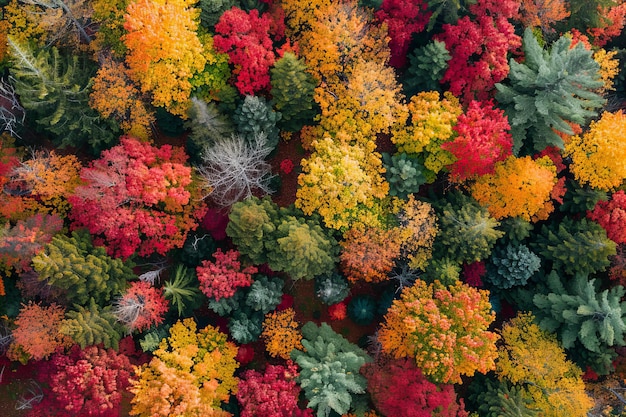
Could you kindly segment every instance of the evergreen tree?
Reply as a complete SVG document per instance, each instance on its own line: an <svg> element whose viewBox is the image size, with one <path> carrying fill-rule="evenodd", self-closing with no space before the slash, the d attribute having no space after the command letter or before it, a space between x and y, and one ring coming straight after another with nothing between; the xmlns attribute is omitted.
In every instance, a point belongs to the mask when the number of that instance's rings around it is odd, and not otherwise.
<svg viewBox="0 0 626 417"><path fill-rule="evenodd" d="M234 131L231 121L224 115L220 111L215 103L208 103L193 96L190 101L190 105L188 111L188 119L185 123L185 127L191 130L187 138L187 149L190 156L196 156L196 159L200 159L199 156L207 146L211 146L217 141L231 136Z"/></svg>
<svg viewBox="0 0 626 417"><path fill-rule="evenodd" d="M308 407L316 410L317 417L328 417L332 410L342 415L348 412L353 401L353 394L364 394L367 383L366 379L359 373L361 366L370 360L369 356L362 350L332 330L328 324L324 323L319 327L312 322L308 322L302 328L304 350L294 349L291 354L292 359L298 364L301 369L297 380L304 391L308 402Z"/></svg>
<svg viewBox="0 0 626 417"><path fill-rule="evenodd" d="M265 276L256 276L252 284L247 292L245 304L253 310L266 314L275 309L280 303L282 298L284 282L282 279L276 277L272 278Z"/></svg>
<svg viewBox="0 0 626 417"><path fill-rule="evenodd" d="M315 293L322 303L329 305L337 304L345 299L349 294L350 290L350 286L347 279L336 271L321 275L315 276Z"/></svg>
<svg viewBox="0 0 626 417"><path fill-rule="evenodd" d="M83 348L102 343L105 348L113 348L117 350L119 342L122 336L122 329L115 316L111 311L110 307L100 308L96 303L92 297L86 306L75 305L74 310L66 312L66 319L62 321L60 328L60 332L70 337Z"/></svg>
<svg viewBox="0 0 626 417"><path fill-rule="evenodd" d="M487 266L487 273L485 281L501 289L507 289L512 287L525 285L530 277L541 268L541 261L539 257L531 251L527 246L522 244L516 245L509 244L503 248L496 248L493 253Z"/></svg>
<svg viewBox="0 0 626 417"><path fill-rule="evenodd" d="M510 123L514 141L514 153L540 151L549 146L563 147L563 142L557 131L572 135L574 133L568 122L584 124L597 115L597 109L604 105L604 99L593 91L603 85L599 73L599 65L593 60L592 52L586 49L582 42L571 48L571 40L563 35L552 45L549 51L543 50L529 27L524 31L523 44L525 59L522 64L510 59L509 84L497 83L496 99L504 106Z"/></svg>
<svg viewBox="0 0 626 417"><path fill-rule="evenodd" d="M113 297L123 292L128 280L134 277L130 263L107 256L105 247L94 247L89 233L85 230L73 231L71 237L56 234L40 253L33 257L33 266L38 275L38 279L63 290L69 304L74 303L84 306L92 297L98 305L103 305L111 301Z"/></svg>
<svg viewBox="0 0 626 417"><path fill-rule="evenodd" d="M52 136L55 144L61 147L71 146L80 147L88 144L92 151L96 153L112 144L119 135L119 128L112 119L102 120L98 113L89 106L89 95L91 91L91 78L95 73L95 68L86 58L75 55L63 55L54 47L34 51L9 39L9 43L14 61L11 71L11 78L15 91L19 95L21 104L27 112L27 117Z"/></svg>
<svg viewBox="0 0 626 417"><path fill-rule="evenodd" d="M269 103L262 97L247 95L244 100L235 111L233 115L233 120L236 126L238 132L253 144L256 136L264 134L267 139L267 148L274 149L278 145L279 135L279 130L276 126L281 117L281 113L274 111Z"/></svg>

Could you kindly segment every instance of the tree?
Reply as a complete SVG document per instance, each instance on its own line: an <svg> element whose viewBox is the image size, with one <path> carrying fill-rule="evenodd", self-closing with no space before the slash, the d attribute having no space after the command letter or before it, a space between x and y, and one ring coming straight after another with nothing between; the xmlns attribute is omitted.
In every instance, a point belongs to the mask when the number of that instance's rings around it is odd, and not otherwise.
<svg viewBox="0 0 626 417"><path fill-rule="evenodd" d="M545 35L551 35L555 33L554 24L563 20L570 16L568 5L564 0L522 0L520 4L520 10L519 19L524 27L533 28L539 28Z"/></svg>
<svg viewBox="0 0 626 417"><path fill-rule="evenodd" d="M273 312L267 314L263 322L263 330L261 337L265 343L265 348L271 357L278 357L289 360L292 350L297 349L303 350L302 339L302 335L299 329L299 324L295 318L295 310L288 308L287 309Z"/></svg>
<svg viewBox="0 0 626 417"><path fill-rule="evenodd" d="M228 207L251 196L256 190L264 194L271 194L272 190L269 184L273 176L271 172L271 165L264 159L274 150L269 144L265 133L258 133L248 140L243 136L234 134L230 137L221 138L212 145L205 148L202 154L202 164L198 170L201 177L211 191L209 196L219 206Z"/></svg>
<svg viewBox="0 0 626 417"><path fill-rule="evenodd" d="M239 252L233 250L229 250L224 253L219 249L213 255L215 262L204 260L196 269L197 275L200 282L200 290L208 297L213 298L218 301L221 298L228 298L233 296L239 287L249 287L253 282L252 275L258 272L257 268L253 266L249 266L243 267L239 259Z"/></svg>
<svg viewBox="0 0 626 417"><path fill-rule="evenodd" d="M87 184L75 188L75 194L69 198L73 208L70 214L73 229L87 228L94 237L95 244L105 246L110 255L126 258L136 253L140 256L147 256L153 253L164 254L175 247L182 247L188 233L196 228L206 209L198 195L197 185L193 181L191 168L185 165L187 157L182 149L166 145L158 148L128 136L122 136L119 145L103 152L100 157L82 170L81 177Z"/></svg>
<svg viewBox="0 0 626 417"><path fill-rule="evenodd" d="M264 98L260 97L247 95L235 111L233 115L233 120L236 126L238 132L250 142L254 143L256 137L260 135L265 135L268 147L273 150L278 146L280 130L276 126L282 116L280 112L275 112Z"/></svg>
<svg viewBox="0 0 626 417"><path fill-rule="evenodd" d="M316 410L317 417L327 417L332 410L340 414L347 413L353 401L353 394L361 394L365 392L366 379L358 373L362 365L371 359L365 352L336 333L332 329L328 324L322 323L319 327L312 322L308 322L302 327L304 351L296 349L292 351L291 356L301 369L297 380L303 390L308 401L308 407Z"/></svg>
<svg viewBox="0 0 626 417"><path fill-rule="evenodd" d="M241 417L291 417L299 411L298 398L301 389L296 383L296 379L299 375L297 367L293 362L287 361L286 365L274 365L268 364L262 373L255 370L248 370L244 372L238 386L237 398L242 408ZM312 415L312 411L308 408L308 414Z"/></svg>
<svg viewBox="0 0 626 417"><path fill-rule="evenodd" d="M521 43L520 37L515 34L514 26L508 21L517 14L519 3L512 0L497 2L490 0L480 0L468 7L470 11L475 17L465 16L461 18L454 24L444 24L442 33L434 39L444 42L452 58L448 62L448 67L440 82L450 82L450 92L456 96L460 96L466 104L473 100L486 100L490 98L495 84L505 79L509 71L509 66L507 62L507 54L512 53L517 54Z"/></svg>
<svg viewBox="0 0 626 417"><path fill-rule="evenodd" d="M83 349L74 344L67 354L60 352L55 353L49 361L38 374L38 378L42 383L50 386L42 402L35 406L31 414L40 415L60 416L69 413L78 417L105 417L120 414L120 406L124 392L130 384L129 380L132 373L132 367L128 357L111 349L106 349L96 346L88 346Z"/></svg>
<svg viewBox="0 0 626 417"><path fill-rule="evenodd" d="M566 217L562 222L554 223L550 226L543 225L540 233L532 246L539 255L552 262L553 268L564 272L569 275L586 274L603 271L610 265L609 257L616 254L616 244L606 236L606 232L600 225L584 218L576 221Z"/></svg>
<svg viewBox="0 0 626 417"><path fill-rule="evenodd" d="M123 295L114 302L113 313L117 318L130 332L146 330L163 322L165 313L168 311L168 302L163 293L163 289L154 287L148 282L141 281L131 282L129 287Z"/></svg>
<svg viewBox="0 0 626 417"><path fill-rule="evenodd" d="M210 326L198 330L194 319L185 319L174 324L170 329L168 338L163 339L150 362L136 369L136 377L131 382L130 390L134 395L130 415L145 417L180 415L226 417L231 415L220 408L220 403L228 401L230 394L236 392L238 379L233 375L239 364L235 360L238 348L231 342L227 341L227 335Z"/></svg>
<svg viewBox="0 0 626 417"><path fill-rule="evenodd" d="M92 298L83 306L74 304L74 309L67 312L65 320L61 321L60 332L69 337L82 348L89 346L101 344L106 348L112 348L117 350L119 347L119 342L122 338L123 329L119 324L117 318L113 313L110 306L100 308Z"/></svg>
<svg viewBox="0 0 626 417"><path fill-rule="evenodd" d="M95 0L91 2L93 9L92 20L98 28L91 45L93 50L100 52L109 49L116 58L123 57L127 51L127 49L123 41L123 37L126 32L124 28L124 17L127 7L131 0Z"/></svg>
<svg viewBox="0 0 626 417"><path fill-rule="evenodd" d="M486 329L496 319L488 299L489 291L476 289L458 281L446 288L436 280L432 285L418 279L414 285L403 290L400 299L396 299L385 315L385 320L378 332L378 339L382 346L382 350L397 359L404 358L412 358L428 379L433 382L442 383L456 383L461 381L461 375L473 376L476 371L484 373L495 368L495 359L497 355L495 343L499 336Z"/></svg>
<svg viewBox="0 0 626 417"><path fill-rule="evenodd" d="M400 233L398 229L390 229L370 228L366 229L352 228L344 236L344 240L340 243L342 250L340 257L342 273L353 283L362 280L366 282L381 282L386 280L400 254L401 243L400 238Z"/></svg>
<svg viewBox="0 0 626 417"><path fill-rule="evenodd" d="M277 123L282 129L292 132L299 131L305 124L310 124L317 113L313 98L316 83L311 74L307 72L307 68L303 60L298 58L294 53L286 52L274 65L270 70L271 91L272 101L275 108L282 116Z"/></svg>
<svg viewBox="0 0 626 417"><path fill-rule="evenodd" d="M88 106L91 83L90 79L96 69L84 56L72 55L63 55L54 47L46 49L34 50L9 38L9 44L14 63L11 69L11 81L23 107L27 112L27 118L31 119L46 132L52 135L56 145L62 147L71 146L82 147L87 144L95 153L112 144L119 130L114 122L100 118L96 111Z"/></svg>
<svg viewBox="0 0 626 417"><path fill-rule="evenodd" d="M83 305L93 298L101 305L105 304L126 287L127 281L134 276L130 264L119 259L113 259L107 256L104 248L94 246L90 235L84 230L72 232L70 237L60 234L56 235L32 260L33 268L37 272L39 281L44 281L53 286L63 290L64 297L68 302Z"/></svg>
<svg viewBox="0 0 626 417"><path fill-rule="evenodd" d="M65 312L63 307L53 303L47 307L40 304L29 301L29 304L23 304L17 317L14 322L15 327L12 332L13 342L9 350L8 354L11 359L23 361L24 363L30 359L37 360L47 359L59 347L66 347L70 345L72 340L60 332L61 323Z"/></svg>
<svg viewBox="0 0 626 417"><path fill-rule="evenodd" d="M190 101L190 106L188 110L188 118L185 122L185 127L190 130L187 140L187 150L194 161L193 154L198 153L196 159L200 160L200 156L205 149L214 145L222 140L231 136L234 132L234 127L231 120L222 113L214 102L207 102L196 97L192 97Z"/></svg>
<svg viewBox="0 0 626 417"><path fill-rule="evenodd" d="M236 67L233 72L236 78L235 84L241 95L253 95L258 92L270 89L270 68L275 62L275 55L270 30L273 21L268 13L260 15L258 9L252 9L247 13L234 5L230 10L224 12L215 26L215 30L217 34L214 38L214 45L218 51L229 55L229 62Z"/></svg>
<svg viewBox="0 0 626 417"><path fill-rule="evenodd" d="M541 268L541 259L525 245L521 244L515 246L509 243L505 248L498 247L493 252L486 267L488 272L485 277L485 281L500 289L507 289L516 286L521 286L526 285L527 281Z"/></svg>
<svg viewBox="0 0 626 417"><path fill-rule="evenodd" d="M197 34L199 10L192 7L196 2L195 0L133 0L126 8L124 27L127 32L122 38L127 48L126 62L131 79L139 84L143 93L151 92L152 104L158 107L164 107L173 114L185 116L192 88L191 78L204 71L207 60L204 47Z"/></svg>
<svg viewBox="0 0 626 417"><path fill-rule="evenodd" d="M413 269L424 269L432 256L433 245L439 229L437 225L437 217L433 208L430 203L418 200L413 195L409 195L408 199L397 215L400 226L399 230L401 243L401 251L402 257L408 259L408 266Z"/></svg>
<svg viewBox="0 0 626 417"><path fill-rule="evenodd" d="M617 244L622 244L626 243L626 194L622 189L612 194L609 201L598 201L593 210L587 212L587 218L594 221L602 226L607 231L607 237Z"/></svg>
<svg viewBox="0 0 626 417"><path fill-rule="evenodd" d="M556 332L564 348L568 349L574 347L574 343L578 340L584 348L592 352L600 353L603 347L625 346L624 336L626 332L626 302L621 301L626 291L622 286L616 286L600 292L595 285L595 279L588 280L586 273L578 273L570 280L565 285L556 272L552 272L548 277L547 282L549 293L545 294L539 293L534 295L533 302L537 308L536 313L539 325L545 330L551 332Z"/></svg>
<svg viewBox="0 0 626 417"><path fill-rule="evenodd" d="M422 162L419 158L409 156L405 153L398 153L391 155L388 153L383 153L382 156L386 179L389 184L389 195L406 199L409 194L418 193L421 186L426 183L425 169Z"/></svg>
<svg viewBox="0 0 626 417"><path fill-rule="evenodd" d="M529 156L518 158L510 155L506 160L496 163L494 167L494 172L479 177L475 183L471 185L471 194L481 205L485 206L491 215L498 220L511 217L518 217L528 221L545 220L555 207L551 204L552 191L557 184L556 169L551 160L546 156L533 160Z"/></svg>
<svg viewBox="0 0 626 417"><path fill-rule="evenodd" d="M526 152L540 151L549 146L563 147L563 142L558 132L570 135L575 134L568 122L584 125L591 118L597 115L596 110L604 105L604 99L592 91L603 86L598 74L599 66L592 58L592 53L581 44L571 48L571 40L562 35L552 46L549 51L544 51L530 29L526 28L523 36L524 62L519 63L511 59L508 83L497 83L496 99L504 108L509 120L514 141L513 153L517 155L522 149Z"/></svg>
<svg viewBox="0 0 626 417"><path fill-rule="evenodd" d="M585 391L585 386L581 378L582 372L576 365L569 361L553 335L543 330L533 322L534 317L529 313L520 313L512 320L504 324L502 331L502 344L499 349L496 373L501 380L509 381L521 390L521 395L527 402L527 408L538 410L542 415L554 417L566 415L584 417L594 404Z"/></svg>
<svg viewBox="0 0 626 417"><path fill-rule="evenodd" d="M459 115L456 124L453 128L457 136L451 141L443 143L441 147L451 153L457 160L449 167L452 180L459 182L478 176L493 173L494 167L496 163L504 160L512 154L513 140L509 132L510 126L503 111L493 107L492 101L482 102L472 100L464 114Z"/></svg>
<svg viewBox="0 0 626 417"><path fill-rule="evenodd" d="M440 82L448 66L448 61L452 58L446 48L445 43L437 40L431 40L428 44L414 49L408 56L409 62L403 82L404 91L407 96L411 97L422 91L439 91L442 87Z"/></svg>
<svg viewBox="0 0 626 417"><path fill-rule="evenodd" d="M163 289L165 298L171 302L172 307L175 307L179 317L182 317L186 313L200 306L201 302L200 298L201 294L198 283L191 271L183 265L179 264L170 280L164 282Z"/></svg>
<svg viewBox="0 0 626 417"><path fill-rule="evenodd" d="M626 124L626 116L621 110L615 113L604 112L599 120L590 122L589 131L581 135L573 136L565 147L565 153L572 158L570 169L577 181L583 185L587 184L592 187L607 191L618 187L626 177L626 165L622 159L626 154L626 142L623 141L620 133Z"/></svg>
<svg viewBox="0 0 626 417"><path fill-rule="evenodd" d="M364 365L361 372L367 379L367 389L377 410L385 416L404 417L460 417L469 415L464 411L462 399L461 406L457 403L453 385L435 384L427 380L412 359L392 359L382 356L375 361Z"/></svg>

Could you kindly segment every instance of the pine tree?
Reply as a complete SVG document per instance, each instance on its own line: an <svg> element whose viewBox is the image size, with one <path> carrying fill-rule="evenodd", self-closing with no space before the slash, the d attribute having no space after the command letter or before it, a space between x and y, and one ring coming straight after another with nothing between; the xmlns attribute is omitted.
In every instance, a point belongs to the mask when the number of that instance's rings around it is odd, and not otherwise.
<svg viewBox="0 0 626 417"><path fill-rule="evenodd" d="M563 141L557 133L575 134L568 122L584 125L591 118L597 115L597 109L604 105L604 99L592 91L603 85L599 73L599 65L593 60L592 53L580 43L570 49L571 40L563 36L552 45L549 51L543 50L530 28L524 31L523 44L525 59L523 63L510 59L509 83L496 83L496 98L504 107L509 120L514 141L513 153L540 151L549 146L563 147Z"/></svg>
<svg viewBox="0 0 626 417"><path fill-rule="evenodd" d="M505 248L496 248L493 252L487 265L487 274L484 280L498 288L503 289L525 285L530 277L541 268L541 259L523 244L517 245L508 244Z"/></svg>
<svg viewBox="0 0 626 417"><path fill-rule="evenodd" d="M116 139L119 133L119 128L111 119L107 120L101 119L98 113L89 106L89 96L91 88L91 78L95 73L94 68L85 57L74 55L62 55L56 47L34 51L9 38L14 64L11 70L11 79L22 106L28 111L27 116L46 132L52 135L56 144L61 147L69 146L82 147L86 145L95 153L111 145Z"/></svg>
<svg viewBox="0 0 626 417"><path fill-rule="evenodd" d="M262 97L247 95L235 111L232 117L238 132L241 135L253 143L258 135L265 135L268 148L275 149L278 144L279 138L279 131L277 124L281 118L281 113L274 111L269 103Z"/></svg>
<svg viewBox="0 0 626 417"><path fill-rule="evenodd" d="M67 312L65 320L62 321L60 328L61 333L68 336L83 348L87 346L97 345L102 343L105 348L113 348L117 350L123 331L116 317L112 312L110 307L101 308L96 303L92 297L85 306L75 305L73 310Z"/></svg>
<svg viewBox="0 0 626 417"><path fill-rule="evenodd" d="M353 395L365 393L366 379L358 373L362 365L371 360L365 352L336 333L332 329L328 324L324 323L319 327L312 322L307 322L302 329L304 350L294 349L291 354L292 359L298 364L301 369L297 380L302 388L308 401L308 407L316 410L317 417L327 417L332 410L340 414L347 413L353 401Z"/></svg>
<svg viewBox="0 0 626 417"><path fill-rule="evenodd" d="M284 282L283 280L277 277L270 278L262 275L260 276L256 275L254 281L248 290L246 296L245 304L253 310L263 312L261 313L266 314L275 309L280 303L282 299Z"/></svg>

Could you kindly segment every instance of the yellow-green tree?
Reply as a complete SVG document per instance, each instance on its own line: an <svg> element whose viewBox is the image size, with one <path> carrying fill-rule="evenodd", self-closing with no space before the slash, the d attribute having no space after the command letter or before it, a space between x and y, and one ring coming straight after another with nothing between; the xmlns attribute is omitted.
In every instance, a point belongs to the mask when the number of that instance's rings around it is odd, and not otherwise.
<svg viewBox="0 0 626 417"><path fill-rule="evenodd" d="M541 416L548 417L570 416L575 417L585 417L593 405L593 400L585 393L585 386L581 378L582 372L579 367L567 359L564 351L557 341L554 335L544 331L534 322L534 317L529 313L522 313L504 325L501 332L502 338L502 344L498 351L498 359L496 363L496 371L500 380L506 380L521 387L522 396L529 400L529 408L538 409Z"/></svg>

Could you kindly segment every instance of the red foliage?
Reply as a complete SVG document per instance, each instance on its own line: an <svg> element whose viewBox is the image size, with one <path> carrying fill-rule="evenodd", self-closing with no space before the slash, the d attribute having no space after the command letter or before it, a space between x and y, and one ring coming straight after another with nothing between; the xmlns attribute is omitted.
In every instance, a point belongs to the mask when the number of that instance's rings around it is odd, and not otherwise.
<svg viewBox="0 0 626 417"><path fill-rule="evenodd" d="M222 240L226 238L226 228L229 221L228 214L216 208L208 208L207 212L201 222L201 226L210 233L214 240Z"/></svg>
<svg viewBox="0 0 626 417"><path fill-rule="evenodd" d="M450 167L451 178L457 181L463 181L473 177L493 173L495 162L506 160L508 156L512 155L513 141L508 120L503 111L494 107L491 101L482 102L472 100L466 112L458 117L457 124L453 127L457 134L453 141L444 143L440 146L454 155L457 159Z"/></svg>
<svg viewBox="0 0 626 417"><path fill-rule="evenodd" d="M432 13L427 10L428 4L422 0L413 1L405 0L383 0L380 8L375 14L377 19L387 24L390 39L389 44L391 55L389 63L393 67L400 68L405 66L407 59L406 55L410 45L411 39L413 34L423 31Z"/></svg>
<svg viewBox="0 0 626 417"><path fill-rule="evenodd" d="M521 46L521 38L515 34L513 26L508 20L517 14L519 3L512 0L505 0L497 2L492 0L481 0L470 7L470 11L477 17L473 19L468 16L461 17L455 25L443 24L443 32L435 38L445 43L447 49L451 55L447 70L443 77L441 82L449 82L451 92L456 96L461 97L466 104L473 99L486 100L490 98L495 84L503 80L509 73L508 52L518 53Z"/></svg>
<svg viewBox="0 0 626 417"><path fill-rule="evenodd" d="M600 27L587 29L588 31L594 38L594 45L598 47L603 47L612 39L620 35L626 22L626 3L620 2L615 2L615 5L606 10L606 8L601 15L603 16L603 23Z"/></svg>
<svg viewBox="0 0 626 417"><path fill-rule="evenodd" d="M483 287L482 277L486 274L486 269L485 265L483 261L479 261L469 264L463 264L463 274L465 283L473 287L479 288Z"/></svg>
<svg viewBox="0 0 626 417"><path fill-rule="evenodd" d="M600 224L606 230L608 238L619 244L626 243L626 194L623 190L619 190L612 195L609 201L599 201L592 211L587 211L587 217L592 220Z"/></svg>
<svg viewBox="0 0 626 417"><path fill-rule="evenodd" d="M107 350L97 346L89 346L82 351L78 345L74 345L67 355L58 351L43 368L37 377L41 382L50 386L50 395L45 395L43 401L33 408L28 416L64 416L68 415L74 417L116 417L120 415L120 404L123 395L129 384L132 368L129 359L124 355L117 353L111 349Z"/></svg>
<svg viewBox="0 0 626 417"><path fill-rule="evenodd" d="M298 375L297 366L288 360L286 365L268 365L263 374L254 370L248 370L244 372L238 386L237 398L241 406L241 417L290 417L294 415L308 416L313 417L312 410L298 410L298 398L300 391L295 379Z"/></svg>
<svg viewBox="0 0 626 417"><path fill-rule="evenodd" d="M73 206L70 215L73 229L86 227L94 237L94 244L106 246L109 255L126 258L137 252L141 257L156 253L163 255L173 248L182 247L189 231L195 229L206 208L191 192L197 188L192 183L191 168L184 165L187 159L183 149L167 145L157 148L129 136L122 136L120 145L102 152L101 157L82 170L81 177L88 185L76 187L75 194L68 199Z"/></svg>
<svg viewBox="0 0 626 417"><path fill-rule="evenodd" d="M241 367L245 366L253 360L255 356L255 353L253 345L249 344L238 345L238 350L235 359L240 365Z"/></svg>
<svg viewBox="0 0 626 417"><path fill-rule="evenodd" d="M294 167L294 163L289 159L285 159L281 161L280 166L280 170L285 174L290 174L292 171Z"/></svg>
<svg viewBox="0 0 626 417"><path fill-rule="evenodd" d="M463 402L457 404L453 385L434 384L428 381L412 360L406 359L391 359L382 363L366 363L361 370L368 380L368 388L375 406L383 415L398 417L466 417L470 414L464 410Z"/></svg>
<svg viewBox="0 0 626 417"><path fill-rule="evenodd" d="M158 325L163 322L165 313L168 311L168 300L164 297L162 288L153 287L149 282L138 281L132 283L124 295L116 302L114 310L119 320L127 326L132 331L141 331L149 329L152 325Z"/></svg>
<svg viewBox="0 0 626 417"><path fill-rule="evenodd" d="M277 306L275 310L280 311L285 310L289 308L292 308L294 303L294 297L291 295L286 293L282 295L280 304ZM262 271L259 272L263 273Z"/></svg>
<svg viewBox="0 0 626 417"><path fill-rule="evenodd" d="M236 77L235 85L242 95L253 95L257 92L268 89L270 82L269 70L274 63L276 58L270 33L273 23L272 17L266 13L260 16L257 9L253 9L248 13L236 7L234 7L223 13L215 27L214 46L218 51L229 55L229 62L235 66L234 73Z"/></svg>
<svg viewBox="0 0 626 417"><path fill-rule="evenodd" d="M329 306L328 311L329 316L331 320L335 321L339 321L345 319L347 316L347 308L345 302L341 302L336 304Z"/></svg>
<svg viewBox="0 0 626 417"><path fill-rule="evenodd" d="M232 297L235 293L237 288L250 286L253 281L251 276L259 271L255 266L248 266L243 269L239 257L239 252L235 250L230 250L224 253L219 249L214 253L215 263L204 259L201 265L196 268L197 275L200 282L200 289L207 297L211 297L216 299Z"/></svg>

